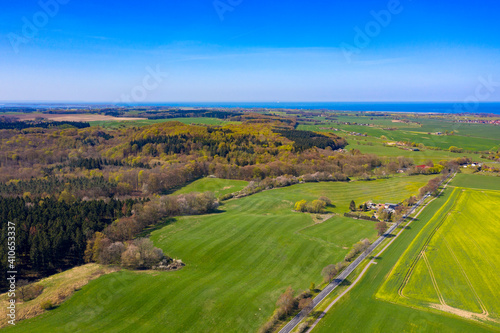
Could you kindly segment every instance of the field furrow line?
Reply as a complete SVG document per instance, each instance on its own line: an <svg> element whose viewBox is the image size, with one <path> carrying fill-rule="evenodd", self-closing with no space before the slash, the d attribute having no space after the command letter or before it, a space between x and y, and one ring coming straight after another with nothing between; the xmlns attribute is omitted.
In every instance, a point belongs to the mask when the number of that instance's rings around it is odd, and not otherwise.
<svg viewBox="0 0 500 333"><path fill-rule="evenodd" d="M412 275L414 270L417 265L418 261L429 245L432 238L450 215L454 210L457 203L462 195L461 191L458 196L448 212L441 220L434 230L430 234L427 238L423 246L421 251L413 261L405 277L398 290L398 294L404 296L403 290L406 286ZM453 195L444 203L443 208L447 203L451 199ZM446 185L452 180L454 176L450 180ZM440 192L442 193L444 189Z"/></svg>
<svg viewBox="0 0 500 333"><path fill-rule="evenodd" d="M426 240L422 247L422 249L413 261L409 268L405 277L398 290L398 294L405 298L403 289L405 288L411 277L420 257L424 254L431 240L434 236L437 231L442 225L449 216L454 209L462 194L461 191L458 196L449 211L441 220L434 230L431 233ZM452 197L451 195L450 197L443 206L444 207ZM451 181L450 180L446 185Z"/></svg>
<svg viewBox="0 0 500 333"><path fill-rule="evenodd" d="M484 304L480 298L472 284L463 267L456 256L453 250L449 245L448 241L445 238L445 244L455 261L458 265L469 286L473 292L483 312L482 313L483 315L488 316L489 314Z"/></svg>
<svg viewBox="0 0 500 333"><path fill-rule="evenodd" d="M438 284L431 266L429 261L426 255L424 249L422 252L422 257L428 269L431 279L432 282L437 294L440 301L441 305L446 306L446 304L443 296L439 288Z"/></svg>

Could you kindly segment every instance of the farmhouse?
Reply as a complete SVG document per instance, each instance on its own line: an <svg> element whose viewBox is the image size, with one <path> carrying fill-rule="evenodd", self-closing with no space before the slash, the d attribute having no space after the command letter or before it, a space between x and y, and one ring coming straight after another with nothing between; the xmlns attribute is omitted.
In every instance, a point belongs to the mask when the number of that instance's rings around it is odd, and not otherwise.
<svg viewBox="0 0 500 333"><path fill-rule="evenodd" d="M398 204L386 203L384 206L384 208L388 211L392 213L394 213L396 208L398 207Z"/></svg>
<svg viewBox="0 0 500 333"><path fill-rule="evenodd" d="M473 163L463 166L464 168L471 167L482 167L482 163L477 162L473 162Z"/></svg>
<svg viewBox="0 0 500 333"><path fill-rule="evenodd" d="M377 211L382 208L383 209L387 210L389 212L394 213L396 208L400 205L396 204L390 203L380 203L376 204L370 201L368 202L366 202L367 207L372 210L377 210Z"/></svg>

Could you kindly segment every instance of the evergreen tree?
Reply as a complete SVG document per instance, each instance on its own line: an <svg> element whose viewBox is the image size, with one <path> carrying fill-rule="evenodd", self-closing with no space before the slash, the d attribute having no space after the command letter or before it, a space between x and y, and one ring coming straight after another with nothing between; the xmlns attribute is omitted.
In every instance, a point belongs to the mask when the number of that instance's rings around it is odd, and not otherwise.
<svg viewBox="0 0 500 333"><path fill-rule="evenodd" d="M353 199L350 203L350 206L349 207L351 211L356 211L356 205Z"/></svg>

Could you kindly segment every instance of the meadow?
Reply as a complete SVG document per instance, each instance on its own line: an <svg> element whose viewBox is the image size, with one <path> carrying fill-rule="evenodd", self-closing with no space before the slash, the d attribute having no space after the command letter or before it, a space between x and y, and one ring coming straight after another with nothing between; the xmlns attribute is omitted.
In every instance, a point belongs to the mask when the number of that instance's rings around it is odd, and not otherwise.
<svg viewBox="0 0 500 333"><path fill-rule="evenodd" d="M175 192L174 195L183 194L193 192L198 192L202 193L208 191L214 193L217 198L226 194L233 193L241 190L248 185L248 182L239 180L231 180L216 178L202 178L191 183L183 187Z"/></svg>
<svg viewBox="0 0 500 333"><path fill-rule="evenodd" d="M385 202L398 202L417 192L431 177L427 176L412 176L365 182L335 183L310 183L266 191L247 197L228 201L220 207L221 212L212 215L182 217L152 234L151 239L169 255L183 260L187 266L177 272L145 272L123 271L103 276L85 286L61 306L36 318L21 322L15 327L6 329L5 332L104 332L156 332L160 330L166 332L254 332L271 316L279 295L290 285L297 291L307 290L311 282L320 285L322 267L342 260L350 246L361 239L377 237L373 222L347 219L336 215L321 224L315 224L311 215L292 211L293 203L302 199L313 200L323 195L328 196L336 206L329 212L340 214L348 210L349 202L353 199L360 203L369 200ZM195 189L206 188L213 185L191 184ZM211 182L210 178L200 182Z"/></svg>
<svg viewBox="0 0 500 333"><path fill-rule="evenodd" d="M353 289L334 305L313 332L330 332L334 331L347 332L375 331L380 332L491 332L498 331L498 327L493 324L486 324L468 319L423 305L436 300L436 296L431 293L433 286L429 277L421 276L414 280L416 284L410 288L409 283L405 289L404 295L409 298L404 298L397 292L406 279L408 270L413 267L413 274L419 274L422 269L422 265L415 267L414 259L418 257L422 248L433 235L437 225L447 218L449 211L453 209L455 200L460 196L461 189L454 190L450 188L445 191L443 195L436 199L419 215L381 256L375 259L377 264L370 267L358 286ZM453 241L463 241L463 235L471 229L467 228L447 241L454 247L458 244ZM488 287L477 286L483 281L478 279L473 286L485 293L489 288L494 287L496 282L488 281ZM465 256L463 252L455 248L454 252L462 261ZM459 270L450 275L448 270L446 276L458 276L463 273ZM482 228L473 235L480 233L484 237L487 228ZM421 295L419 300L410 299L408 294L415 295ZM485 305L487 300L494 301L492 297L481 294L484 298ZM442 235L447 235L454 230L443 230ZM432 253L429 257L429 261L436 260ZM461 290L468 287L467 283L460 286ZM439 252L429 246L429 252ZM493 311L494 307L489 303L490 307L489 311ZM471 224L470 228L477 227L477 224ZM475 279L477 275L470 274L471 278ZM442 263L433 263L438 266ZM490 246L495 246L493 241Z"/></svg>
<svg viewBox="0 0 500 333"><path fill-rule="evenodd" d="M390 119L383 117L375 117L350 114L352 115L342 115L337 117L337 121L342 122L361 123L375 125L367 128L395 128L399 130L420 132L423 134L450 131L454 131L457 135L470 137L485 138L500 140L500 132L495 125L467 123L459 123L454 121L468 117L456 117L428 118L406 116L411 123L398 122L394 122ZM323 117L318 120L326 120ZM476 116L476 119L481 118ZM421 125L416 124L417 122Z"/></svg>
<svg viewBox="0 0 500 333"><path fill-rule="evenodd" d="M463 173L457 175L451 184L457 187L464 187L476 189L495 190L500 191L500 177L482 175L472 174L461 174Z"/></svg>
<svg viewBox="0 0 500 333"><path fill-rule="evenodd" d="M390 141L405 141L421 143L429 147L437 147L441 149L447 149L451 146L455 146L463 149L479 151L498 150L500 146L500 133L497 126L485 124L475 124L457 123L446 120L436 119L412 119L423 124L421 126L410 123L409 124L403 123L393 122L389 119L381 119L364 117L348 116L341 116L337 118L339 122L348 122L362 124L370 124L370 126L340 124L319 118L316 120L324 120L324 123L317 125L302 124L298 126L298 130L323 131L332 131L328 128L335 128L341 131L336 134L345 135L343 132L355 132L369 135L371 141L379 139L384 136ZM437 132L445 133L445 131L454 131L455 135L436 135ZM388 128L394 128L390 131Z"/></svg>
<svg viewBox="0 0 500 333"><path fill-rule="evenodd" d="M16 318L18 321L35 316L44 312L41 307L44 302L58 300L53 304L57 305L72 295L83 286L102 275L111 273L118 270L118 268L92 263L76 267L40 280L36 282L36 286L42 286L43 290L41 294L33 300L26 302L18 303L16 307ZM7 308L9 300L8 293L0 294L0 329L8 325Z"/></svg>
<svg viewBox="0 0 500 333"><path fill-rule="evenodd" d="M375 154L379 156L390 157L395 158L399 156L407 157L413 159L414 163L418 164L422 164L429 160L437 163L443 160L451 160L460 157L469 157L471 160L479 162L487 162L487 159L480 158L480 155L468 153L453 153L449 151L424 149L419 151L413 151L397 148L399 147L384 146L376 141L362 141L353 137L349 137L348 140L349 144L345 149L357 149L364 154ZM366 144L368 142L372 142L372 145Z"/></svg>

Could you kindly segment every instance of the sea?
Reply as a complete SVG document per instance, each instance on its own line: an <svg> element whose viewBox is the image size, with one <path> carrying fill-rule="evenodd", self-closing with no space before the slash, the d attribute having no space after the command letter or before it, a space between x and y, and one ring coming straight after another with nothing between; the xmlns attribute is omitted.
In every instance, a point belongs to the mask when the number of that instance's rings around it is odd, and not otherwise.
<svg viewBox="0 0 500 333"><path fill-rule="evenodd" d="M115 105L111 103L100 103L76 102L66 103L62 102L42 103L0 103L0 112L2 108L22 107L39 108L97 108L101 107L124 106L135 107L139 106L174 107L202 107L213 108L217 107L232 108L243 108L248 109L255 108L278 109L317 110L352 111L400 112L423 113L455 113L500 114L500 102L467 103L465 102L168 102L148 103L121 105Z"/></svg>
<svg viewBox="0 0 500 333"><path fill-rule="evenodd" d="M177 107L183 106L186 107L205 107L250 108L289 109L312 110L358 111L397 112L440 113L471 113L500 114L500 102L482 103L472 104L474 103L446 102L369 102L218 102L209 102L205 103L176 103L162 104L162 106L167 105Z"/></svg>

